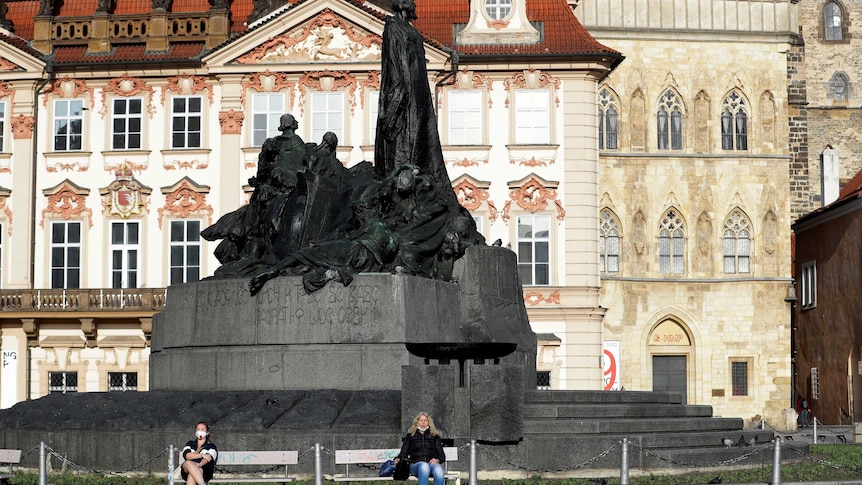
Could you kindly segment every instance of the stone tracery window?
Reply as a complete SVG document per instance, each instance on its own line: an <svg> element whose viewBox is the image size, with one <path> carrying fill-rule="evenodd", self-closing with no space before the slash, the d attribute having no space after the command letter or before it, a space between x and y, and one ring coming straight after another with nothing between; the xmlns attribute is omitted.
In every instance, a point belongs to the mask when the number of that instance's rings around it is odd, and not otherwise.
<svg viewBox="0 0 862 485"><path fill-rule="evenodd" d="M751 223L745 214L740 209L734 209L725 221L723 235L723 244L724 272L729 274L736 273L751 273L750 263L751 251Z"/></svg>
<svg viewBox="0 0 862 485"><path fill-rule="evenodd" d="M748 119L749 119L747 102L738 91L734 90L724 98L722 105L721 123L722 145L722 150L738 150L743 151L748 149Z"/></svg>
<svg viewBox="0 0 862 485"><path fill-rule="evenodd" d="M603 88L599 93L598 123L599 125L599 149L615 150L618 149L618 110L616 100L609 89Z"/></svg>
<svg viewBox="0 0 862 485"><path fill-rule="evenodd" d="M667 274L680 275L684 273L685 259L684 222L676 209L669 209L661 220L659 228L659 268L661 274Z"/></svg>
<svg viewBox="0 0 862 485"><path fill-rule="evenodd" d="M659 150L682 150L683 114L683 106L679 97L675 91L671 89L667 89L660 98L657 113L657 145Z"/></svg>
<svg viewBox="0 0 862 485"><path fill-rule="evenodd" d="M606 208L600 212L599 248L600 256L600 272L615 273L620 271L619 267L620 257L620 225L617 218L610 209Z"/></svg>

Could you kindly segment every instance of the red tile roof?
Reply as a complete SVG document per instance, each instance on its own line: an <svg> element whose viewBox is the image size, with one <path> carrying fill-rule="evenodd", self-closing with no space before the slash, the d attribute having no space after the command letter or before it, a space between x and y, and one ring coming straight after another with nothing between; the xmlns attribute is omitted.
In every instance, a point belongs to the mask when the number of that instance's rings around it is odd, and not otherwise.
<svg viewBox="0 0 862 485"><path fill-rule="evenodd" d="M10 36L0 33L0 42L2 42L13 46L33 56L38 58L42 58L43 54L36 50L30 47L27 41L21 37L15 36Z"/></svg>
<svg viewBox="0 0 862 485"><path fill-rule="evenodd" d="M543 40L536 44L505 45L501 44L473 45L454 45L453 26L469 22L469 0L427 0L417 2L417 19L414 24L432 45L456 48L463 55L519 56L524 55L605 55L622 57L619 53L597 42L578 21L566 0L528 0L527 14L531 21L543 23ZM145 54L142 46L118 46L109 54L85 55L83 47L58 47L55 51L55 62L60 63L95 62L195 58L200 56L199 43L175 46L166 54ZM16 34L26 39L33 38L33 18L39 10L39 0L6 0L9 7L8 19L13 22ZM246 20L253 9L253 0L231 0L231 33L236 36L249 34ZM64 0L58 3L60 16L88 16L95 11L98 0ZM152 10L152 0L115 0L114 14L146 14ZM210 0L173 0L171 12L204 12L210 9ZM381 19L386 16L375 9L365 6L364 0L343 0ZM313 0L287 0L293 5ZM219 47L229 44L230 40Z"/></svg>
<svg viewBox="0 0 862 485"><path fill-rule="evenodd" d="M453 37L453 24L467 24L470 16L468 0L456 2L446 0L417 2L417 19L413 23L421 32L451 48L456 48L461 54L470 55L544 54L602 54L619 55L618 52L597 42L579 22L566 0L531 0L527 2L527 17L533 22L540 21L544 23L544 40L536 44L507 45L503 44L471 45L455 45Z"/></svg>
<svg viewBox="0 0 862 485"><path fill-rule="evenodd" d="M857 196L862 194L862 171L859 171L839 192L839 196L838 201Z"/></svg>
<svg viewBox="0 0 862 485"><path fill-rule="evenodd" d="M204 50L205 43L197 42L193 43L180 43L172 44L168 51L163 53L146 52L145 44L132 44L116 46L111 52L100 54L86 54L86 46L64 46L55 48L53 57L55 64L88 63L120 62L143 61L188 60L200 57Z"/></svg>
<svg viewBox="0 0 862 485"><path fill-rule="evenodd" d="M27 1L7 1L8 10L6 18L12 22L15 34L26 39L33 39L33 17L38 13L39 7L39 0L29 0Z"/></svg>

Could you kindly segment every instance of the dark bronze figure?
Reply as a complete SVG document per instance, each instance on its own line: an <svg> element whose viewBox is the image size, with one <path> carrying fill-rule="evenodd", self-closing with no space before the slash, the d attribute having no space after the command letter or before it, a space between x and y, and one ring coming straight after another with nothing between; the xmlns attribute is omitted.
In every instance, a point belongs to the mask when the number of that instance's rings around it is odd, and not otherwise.
<svg viewBox="0 0 862 485"><path fill-rule="evenodd" d="M395 16L387 18L384 34L381 92L374 166L365 161L347 170L336 156L337 136L326 132L320 144L304 143L295 132L299 125L290 113L281 117L280 135L266 140L260 151L257 174L248 181L255 188L249 204L221 217L218 221L201 233L206 240L221 240L215 253L222 265L216 270L214 278L250 278L249 286L252 296L261 290L267 281L280 275L301 275L306 292L316 291L332 280L348 284L359 272L394 272L450 280L454 263L470 245L485 243L468 211L458 204L446 171L436 125L436 118L425 65L423 37L409 22L416 17L413 0L395 0Z"/></svg>

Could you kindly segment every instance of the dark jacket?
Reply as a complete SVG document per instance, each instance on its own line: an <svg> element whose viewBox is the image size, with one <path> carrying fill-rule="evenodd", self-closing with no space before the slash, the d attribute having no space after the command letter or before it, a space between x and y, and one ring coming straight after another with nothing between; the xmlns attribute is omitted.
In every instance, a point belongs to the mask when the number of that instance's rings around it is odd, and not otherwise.
<svg viewBox="0 0 862 485"><path fill-rule="evenodd" d="M404 436L401 450L398 456L399 459L409 459L412 463L423 461L427 462L435 458L441 463L445 462L445 455L441 438L431 434L429 428L423 433L417 429L413 436L409 433Z"/></svg>

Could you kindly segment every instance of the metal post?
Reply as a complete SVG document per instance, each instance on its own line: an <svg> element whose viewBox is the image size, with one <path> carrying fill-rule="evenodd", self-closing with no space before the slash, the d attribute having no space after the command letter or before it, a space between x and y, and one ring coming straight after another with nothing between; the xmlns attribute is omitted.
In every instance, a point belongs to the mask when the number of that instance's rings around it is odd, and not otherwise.
<svg viewBox="0 0 862 485"><path fill-rule="evenodd" d="M322 448L320 443L315 443L315 468L314 485L323 485L322 457Z"/></svg>
<svg viewBox="0 0 862 485"><path fill-rule="evenodd" d="M818 431L817 427L818 421L816 417L813 417L813 443L816 444L818 443Z"/></svg>
<svg viewBox="0 0 862 485"><path fill-rule="evenodd" d="M627 438L622 438L621 457L620 480L620 485L629 485L629 472L628 468L629 466L628 462L629 458L628 453L628 443Z"/></svg>
<svg viewBox="0 0 862 485"><path fill-rule="evenodd" d="M169 445L168 458L168 468L167 470L168 474L167 485L173 485L173 476L175 469L175 462L174 458L175 454L175 449L173 444Z"/></svg>
<svg viewBox="0 0 862 485"><path fill-rule="evenodd" d="M774 440L774 449L773 472L771 485L780 485L781 481L781 452L780 447L781 440L777 436Z"/></svg>
<svg viewBox="0 0 862 485"><path fill-rule="evenodd" d="M40 447L39 478L39 485L47 485L47 447L44 441L40 442Z"/></svg>
<svg viewBox="0 0 862 485"><path fill-rule="evenodd" d="M469 474L468 485L478 485L478 476L477 451L476 440L470 440L470 453Z"/></svg>

